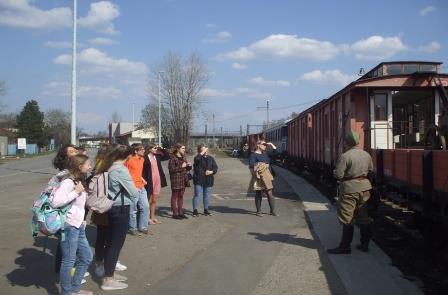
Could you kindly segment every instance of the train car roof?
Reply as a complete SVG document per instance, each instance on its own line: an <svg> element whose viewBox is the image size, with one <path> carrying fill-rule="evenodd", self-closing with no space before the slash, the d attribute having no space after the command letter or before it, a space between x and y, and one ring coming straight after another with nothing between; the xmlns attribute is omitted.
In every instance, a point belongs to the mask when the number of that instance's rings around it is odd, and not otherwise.
<svg viewBox="0 0 448 295"><path fill-rule="evenodd" d="M287 123L293 121L302 117L313 110L330 101L335 97L339 96L341 93L346 92L350 89L355 87L358 85L364 87L367 85L361 85L373 81L377 81L393 79L399 77L407 77L412 76L416 77L421 76L429 76L448 77L448 73L439 73L439 69L441 68L442 62L426 61L390 61L388 62L382 62L377 65L370 70L364 75L356 80L353 81L338 91L327 98L322 100L316 104L303 111L299 113L299 115ZM436 67L434 71L420 71L420 70L410 73L388 74L383 75L379 76L373 76L371 75L380 69L384 66L393 65L432 65Z"/></svg>

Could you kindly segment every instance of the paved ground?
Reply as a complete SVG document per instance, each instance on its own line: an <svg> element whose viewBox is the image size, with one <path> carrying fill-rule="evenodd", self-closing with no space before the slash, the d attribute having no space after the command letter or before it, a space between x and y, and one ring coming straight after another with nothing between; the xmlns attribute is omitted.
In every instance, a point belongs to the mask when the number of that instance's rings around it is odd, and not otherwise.
<svg viewBox="0 0 448 295"><path fill-rule="evenodd" d="M130 288L124 291L117 291L112 294L292 294L345 294L344 288L316 239L311 233L304 216L302 204L289 185L280 178L276 179L276 192L279 217L266 216L259 218L254 215L253 195L248 189L250 185L247 167L237 159L227 158L218 158L219 172L217 176L211 208L215 215L210 217L202 216L181 221L171 219L169 207L169 187L162 191L159 214L163 223L152 227L155 236L128 237L120 258L129 268L124 274L129 277ZM54 252L56 247L56 240L50 238L47 253L42 252L43 238L33 239L28 229L30 215L29 210L33 200L44 185L53 171L50 166L52 155L37 158L16 161L0 165L0 220L1 224L0 271L2 275L0 286L1 294L56 294L58 289L57 277L53 271ZM93 290L97 294L104 294L99 288L97 277L91 277L83 288ZM191 210L192 189L188 189L185 196L185 207ZM95 228L89 225L88 234L92 245L94 240ZM268 212L267 200L263 200L264 211Z"/></svg>

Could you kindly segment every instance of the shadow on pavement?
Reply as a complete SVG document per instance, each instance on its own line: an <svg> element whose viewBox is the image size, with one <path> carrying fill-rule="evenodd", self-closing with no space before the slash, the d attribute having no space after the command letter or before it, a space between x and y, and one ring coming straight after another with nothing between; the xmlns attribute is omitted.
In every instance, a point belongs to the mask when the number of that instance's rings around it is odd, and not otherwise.
<svg viewBox="0 0 448 295"><path fill-rule="evenodd" d="M59 291L57 283L58 276L55 272L54 265L54 254L56 251L57 243L57 239L53 238L48 238L47 248L50 251L43 252L42 250L34 248L24 248L18 251L19 256L14 261L18 268L5 275L12 286L16 286L28 287L33 286L39 289L44 288L48 294L59 294ZM39 237L35 239L34 246L40 247L44 247L46 237Z"/></svg>
<svg viewBox="0 0 448 295"><path fill-rule="evenodd" d="M317 242L311 239L306 239L297 237L293 235L280 233L275 233L265 234L253 232L248 232L249 235L255 236L256 239L261 241L268 242L273 242L271 241L286 243L303 247L313 249L318 249Z"/></svg>
<svg viewBox="0 0 448 295"><path fill-rule="evenodd" d="M225 206L211 206L210 209L217 212L221 213L238 214L246 214L255 215L255 211L249 211L245 209L240 208L236 208Z"/></svg>

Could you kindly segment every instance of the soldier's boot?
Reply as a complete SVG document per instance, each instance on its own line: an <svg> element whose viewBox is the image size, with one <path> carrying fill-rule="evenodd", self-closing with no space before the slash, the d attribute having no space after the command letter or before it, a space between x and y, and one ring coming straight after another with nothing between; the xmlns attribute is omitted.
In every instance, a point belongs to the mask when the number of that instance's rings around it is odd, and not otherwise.
<svg viewBox="0 0 448 295"><path fill-rule="evenodd" d="M372 237L372 224L364 224L360 225L360 234L361 238L360 239L361 243L356 248L364 252L368 252L369 243Z"/></svg>
<svg viewBox="0 0 448 295"><path fill-rule="evenodd" d="M343 225L342 238L339 246L335 248L327 250L327 253L332 254L351 254L351 250L350 246L353 238L354 232L354 226L352 225Z"/></svg>

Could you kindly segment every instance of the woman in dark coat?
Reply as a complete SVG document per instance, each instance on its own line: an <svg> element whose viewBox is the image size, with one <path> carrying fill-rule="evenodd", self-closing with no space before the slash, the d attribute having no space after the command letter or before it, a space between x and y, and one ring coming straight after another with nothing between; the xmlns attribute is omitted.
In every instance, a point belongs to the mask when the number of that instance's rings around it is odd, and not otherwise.
<svg viewBox="0 0 448 295"><path fill-rule="evenodd" d="M187 172L192 169L191 164L186 160L185 155L185 146L181 144L176 144L173 150L172 156L168 164L168 167L170 175L172 195L171 198L171 206L173 214L173 219L188 219L184 213L183 208L183 198L185 190L185 187L189 186L189 180Z"/></svg>
<svg viewBox="0 0 448 295"><path fill-rule="evenodd" d="M149 220L150 224L158 224L162 223L155 218L155 214L157 201L160 195L161 188L167 186L167 183L165 175L160 162L170 159L169 153L165 150L153 144L149 144L146 148L146 154L144 158L142 176L146 183L145 186L150 204L150 213Z"/></svg>
<svg viewBox="0 0 448 295"><path fill-rule="evenodd" d="M208 148L203 144L199 144L197 150L198 153L194 159L193 169L194 173L193 178L194 186L193 209L193 216L195 217L199 216L198 210L200 197L204 198L203 199L204 211L204 215L208 216L212 214L208 211L209 203L210 196L213 188L214 182L214 175L218 172L218 167L214 158L208 154Z"/></svg>

